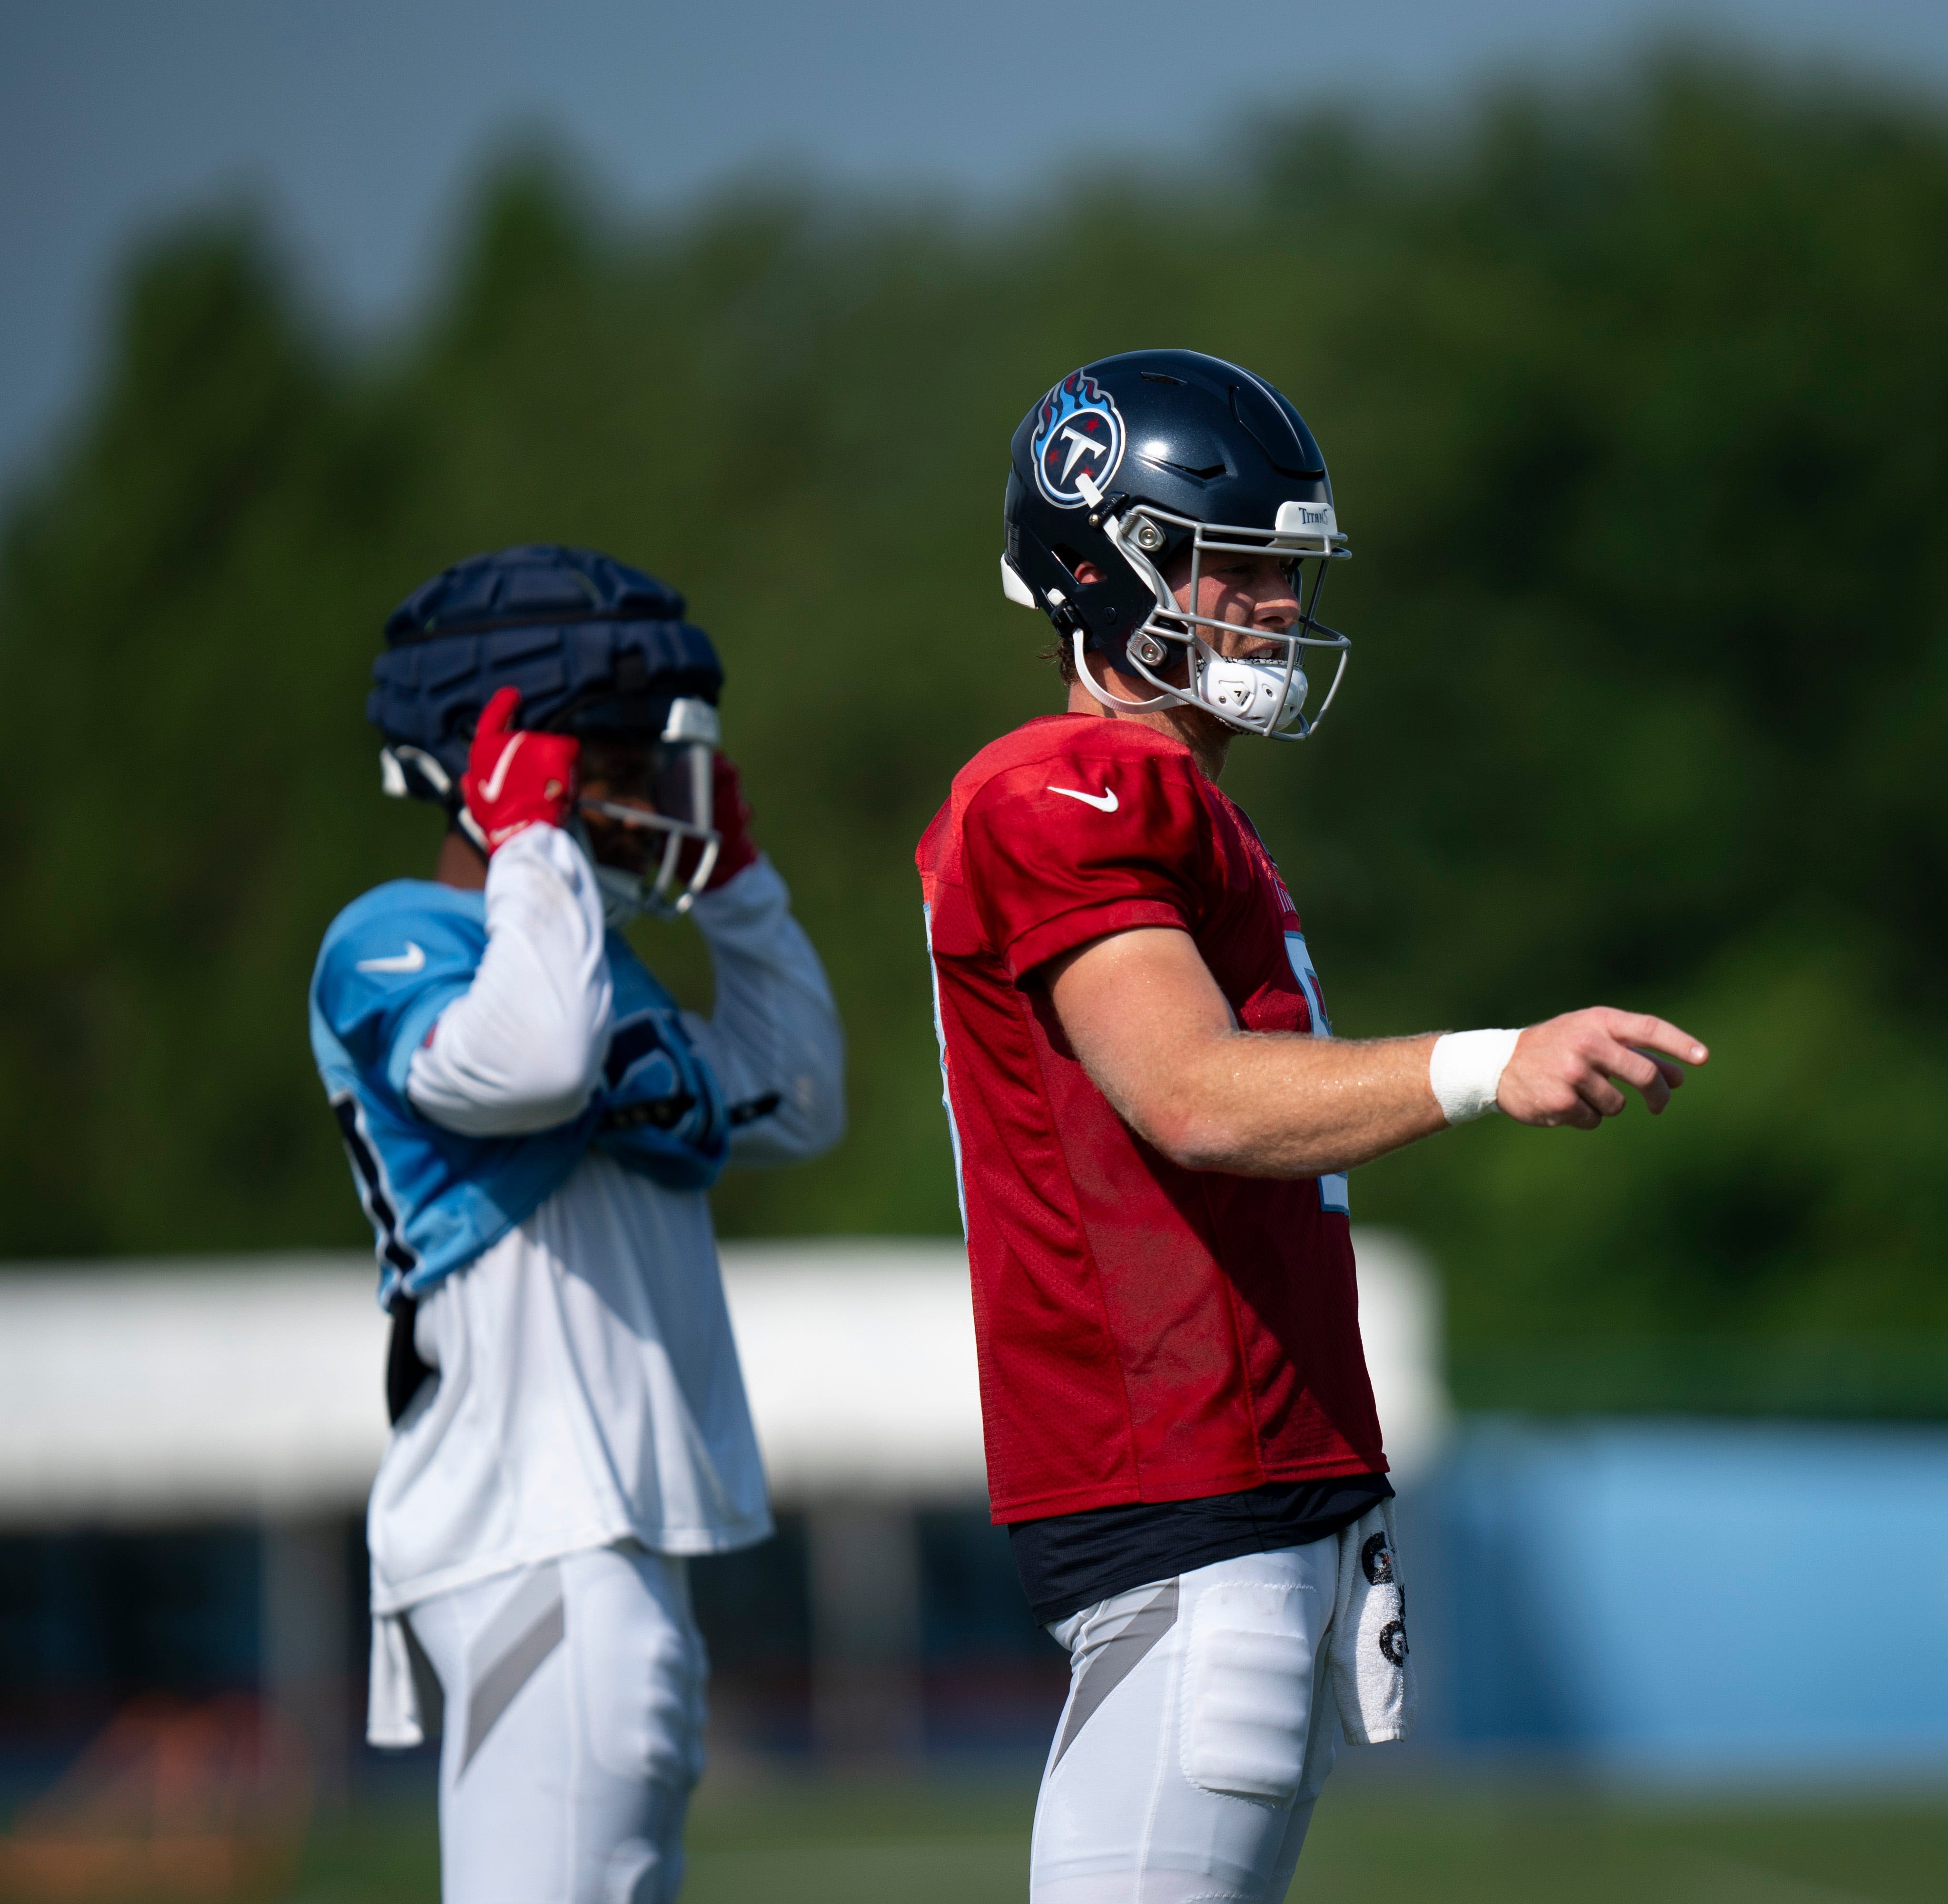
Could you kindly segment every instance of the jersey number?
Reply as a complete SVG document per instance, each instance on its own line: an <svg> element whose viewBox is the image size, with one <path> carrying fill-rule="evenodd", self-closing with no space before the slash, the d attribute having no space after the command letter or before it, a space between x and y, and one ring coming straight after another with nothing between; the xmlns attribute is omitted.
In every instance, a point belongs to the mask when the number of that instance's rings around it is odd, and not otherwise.
<svg viewBox="0 0 1948 1904"><path fill-rule="evenodd" d="M1289 963L1306 999L1313 1036L1330 1036L1331 1030L1317 971L1301 932L1287 931L1284 936ZM1317 1179L1322 1209L1329 1213L1350 1215L1350 1194L1347 1173L1333 1173Z"/></svg>

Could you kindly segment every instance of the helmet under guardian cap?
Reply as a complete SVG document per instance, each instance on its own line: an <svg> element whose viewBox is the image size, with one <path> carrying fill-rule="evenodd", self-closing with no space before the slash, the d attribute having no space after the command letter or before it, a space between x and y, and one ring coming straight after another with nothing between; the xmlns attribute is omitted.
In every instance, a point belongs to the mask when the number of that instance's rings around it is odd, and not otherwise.
<svg viewBox="0 0 1948 1904"><path fill-rule="evenodd" d="M480 843L458 789L474 727L489 697L503 685L520 690L519 726L601 741L631 763L631 789L653 800L655 812L616 802L584 803L607 818L661 833L664 846L654 872L641 877L597 862L596 872L613 917L639 911L682 912L709 877L720 843L711 809L712 772L724 670L708 635L684 620L684 598L652 576L594 551L535 543L477 555L451 566L411 593L386 622L386 650L375 660L367 716L383 734L382 777L386 793L435 802ZM686 843L695 841L698 862L686 876L678 873Z"/></svg>

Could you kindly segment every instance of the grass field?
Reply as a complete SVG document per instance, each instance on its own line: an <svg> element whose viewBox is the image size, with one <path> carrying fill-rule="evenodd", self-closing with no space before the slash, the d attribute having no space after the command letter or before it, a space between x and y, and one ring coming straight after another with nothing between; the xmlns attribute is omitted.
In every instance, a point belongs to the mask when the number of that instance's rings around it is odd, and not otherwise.
<svg viewBox="0 0 1948 1904"><path fill-rule="evenodd" d="M1326 1794L1292 1896L1381 1904L1940 1904L1948 1894L1948 1794L1935 1800L1658 1804L1611 1802L1504 1788L1346 1785ZM849 1786L808 1782L764 1786L706 1798L694 1816L686 1904L1010 1904L1025 1898L1030 1791L990 1785ZM438 1890L430 1822L417 1815L386 1812L317 1834L308 1854L294 1904L430 1904Z"/></svg>

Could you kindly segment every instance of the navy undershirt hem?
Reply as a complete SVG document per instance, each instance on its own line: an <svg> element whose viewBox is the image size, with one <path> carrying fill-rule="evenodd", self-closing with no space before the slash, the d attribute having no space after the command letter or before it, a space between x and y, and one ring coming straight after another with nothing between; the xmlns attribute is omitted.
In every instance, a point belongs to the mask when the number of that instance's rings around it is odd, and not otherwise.
<svg viewBox="0 0 1948 1904"><path fill-rule="evenodd" d="M1012 1549L1025 1595L1037 1623L1047 1626L1118 1593L1241 1555L1301 1545L1338 1533L1394 1492L1384 1474L1370 1474L1295 1483L1273 1483L1248 1490L1168 1503L1132 1503L1009 1524Z"/></svg>

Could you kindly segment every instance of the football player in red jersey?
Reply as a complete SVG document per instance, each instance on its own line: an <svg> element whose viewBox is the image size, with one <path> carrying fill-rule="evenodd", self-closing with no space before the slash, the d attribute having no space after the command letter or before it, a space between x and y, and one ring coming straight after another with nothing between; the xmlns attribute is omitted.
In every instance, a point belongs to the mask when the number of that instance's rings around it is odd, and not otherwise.
<svg viewBox="0 0 1948 1904"><path fill-rule="evenodd" d="M1069 707L993 743L963 770L919 848L946 1092L971 1263L992 1511L1007 1526L1031 1609L1072 1654L1071 1691L1045 1771L1031 1860L1033 1904L1174 1904L1283 1896L1344 1723L1356 1740L1400 1737L1411 1718L1403 1628L1353 1612L1367 1588L1393 1592L1389 1483L1360 1335L1345 1172L1451 1124L1498 1110L1525 1123L1593 1128L1622 1110L1627 1084L1657 1113L1705 1048L1660 1018L1597 1007L1527 1027L1365 1041L1334 1039L1295 906L1251 823L1217 785L1233 736L1305 737L1337 691L1348 643L1316 615L1326 567L1347 553L1318 447L1290 402L1250 372L1196 353L1158 350L1101 359L1064 379L1025 417L1013 438L1002 580L1010 599L1047 612L1060 635Z"/></svg>

